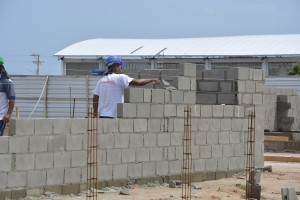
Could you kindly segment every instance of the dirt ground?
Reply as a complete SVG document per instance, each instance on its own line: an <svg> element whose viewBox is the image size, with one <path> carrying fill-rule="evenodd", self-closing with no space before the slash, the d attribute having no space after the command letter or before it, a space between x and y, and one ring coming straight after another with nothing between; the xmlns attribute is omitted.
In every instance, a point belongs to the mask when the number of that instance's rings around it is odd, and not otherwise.
<svg viewBox="0 0 300 200"><path fill-rule="evenodd" d="M272 172L263 172L261 175L261 184L262 188L261 195L261 199L281 200L281 187L294 187L296 191L300 191L300 163L287 163L281 162L265 161L265 166L272 166ZM245 198L245 189L242 187L245 186L245 174L238 174L231 178L222 179L218 180L192 183L196 186L196 189L192 189L192 199L203 199L226 200L236 200ZM143 186L133 185L131 189L129 189L130 195L120 195L118 189L108 188L111 191L106 191L103 193L98 193L98 199L101 200L181 200L182 190L181 188L171 188L166 184L161 185L155 184L152 186ZM84 193L79 196L59 196L52 198L55 200L71 200L75 199L82 200L87 199Z"/></svg>

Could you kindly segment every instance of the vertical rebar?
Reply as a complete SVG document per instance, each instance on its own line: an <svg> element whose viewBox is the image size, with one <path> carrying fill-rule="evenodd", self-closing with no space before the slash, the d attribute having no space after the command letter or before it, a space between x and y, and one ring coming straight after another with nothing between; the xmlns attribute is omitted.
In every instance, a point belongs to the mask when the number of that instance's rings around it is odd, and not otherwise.
<svg viewBox="0 0 300 200"><path fill-rule="evenodd" d="M247 143L246 156L247 154L246 163L246 199L250 199L253 198L254 194L255 180L254 181L255 171L255 111L249 111L248 120L248 128Z"/></svg>
<svg viewBox="0 0 300 200"><path fill-rule="evenodd" d="M93 111L91 108L88 114L88 126L87 133L88 137L87 142L87 190L86 199L93 199L97 200L97 192L98 186L97 188L98 180L98 158L97 160L98 154L98 127L97 118L93 116Z"/></svg>
<svg viewBox="0 0 300 200"><path fill-rule="evenodd" d="M191 176L192 161L191 132L191 108L188 106L184 108L184 126L183 145L183 153L182 172L181 176L182 182L182 199L189 200L191 199L191 181L192 183Z"/></svg>

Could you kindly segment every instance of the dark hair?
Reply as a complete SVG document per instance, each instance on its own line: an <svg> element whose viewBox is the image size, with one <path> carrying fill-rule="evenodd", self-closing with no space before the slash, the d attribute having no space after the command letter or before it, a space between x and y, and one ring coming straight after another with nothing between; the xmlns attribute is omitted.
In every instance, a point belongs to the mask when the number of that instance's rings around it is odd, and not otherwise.
<svg viewBox="0 0 300 200"><path fill-rule="evenodd" d="M112 74L116 66L117 67L121 65L120 63L114 63L110 65L109 64L107 72L105 72L105 75Z"/></svg>
<svg viewBox="0 0 300 200"><path fill-rule="evenodd" d="M10 76L7 72L4 66L4 65L1 64L0 66L2 69L1 68L1 72L5 77L5 78L9 79L10 77Z"/></svg>

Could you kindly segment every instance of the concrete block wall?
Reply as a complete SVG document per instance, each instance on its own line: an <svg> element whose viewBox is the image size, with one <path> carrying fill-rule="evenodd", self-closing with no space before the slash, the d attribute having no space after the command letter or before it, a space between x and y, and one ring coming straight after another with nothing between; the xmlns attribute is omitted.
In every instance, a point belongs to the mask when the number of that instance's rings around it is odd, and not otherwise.
<svg viewBox="0 0 300 200"><path fill-rule="evenodd" d="M300 122L299 118L300 114L299 97L297 94L297 90L293 89L288 89L278 88L266 87L264 96L265 118L265 125L264 129L270 131L292 131L300 129Z"/></svg>

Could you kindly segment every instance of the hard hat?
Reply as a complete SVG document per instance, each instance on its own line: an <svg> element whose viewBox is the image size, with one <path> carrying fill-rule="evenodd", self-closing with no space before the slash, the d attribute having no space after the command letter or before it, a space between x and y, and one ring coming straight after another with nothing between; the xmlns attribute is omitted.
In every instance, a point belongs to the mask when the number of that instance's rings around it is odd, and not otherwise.
<svg viewBox="0 0 300 200"><path fill-rule="evenodd" d="M3 65L4 64L4 60L2 56L0 56L0 65Z"/></svg>
<svg viewBox="0 0 300 200"><path fill-rule="evenodd" d="M111 64L115 63L119 63L122 67L123 69L126 65L119 57L115 56L109 56L106 61L106 64L105 64L108 68Z"/></svg>

